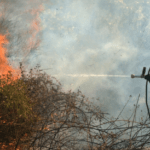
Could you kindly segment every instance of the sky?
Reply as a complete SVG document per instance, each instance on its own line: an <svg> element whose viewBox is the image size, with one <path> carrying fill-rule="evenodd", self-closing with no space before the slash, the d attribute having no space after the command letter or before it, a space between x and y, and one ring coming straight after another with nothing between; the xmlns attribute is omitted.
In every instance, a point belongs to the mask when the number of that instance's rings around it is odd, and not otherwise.
<svg viewBox="0 0 150 150"><path fill-rule="evenodd" d="M16 47L15 46L15 39L11 42L13 46L8 48L8 52L12 54L9 58L9 61L14 63L17 66L20 60L26 60L25 64L28 68L32 68L39 64L41 69L52 68L44 71L49 75L55 76L62 84L63 91L67 92L69 90L75 91L80 90L86 95L93 104L100 106L103 111L109 113L112 117L117 117L129 99L129 102L121 115L124 119L128 119L137 101L139 95L140 93L139 105L140 103L139 111L136 117L147 116L147 111L145 101L145 85L146 81L143 79L132 79L131 74L141 75L143 67L147 68L146 75L149 68L150 58L149 50L150 44L149 40L150 38L150 10L149 12L150 2L147 0L70 0L58 0L42 1L42 8L36 12L40 12L38 16L33 13L32 18L28 13L25 15L17 12L25 12L40 5L41 1L37 0L35 6L34 1L32 4L28 5L29 0L15 4L16 0L15 0L13 8L14 12L8 18L15 30L11 30L12 35L18 35L29 28L28 24L31 24L33 15L40 25L40 32L37 33L40 40L37 51L33 50L25 56L21 49L27 46L26 44ZM95 75L121 75L127 77L119 77L97 76ZM19 37L23 39L26 34L23 34ZM93 98L99 98L99 100L91 99ZM19 55L15 52L19 50ZM7 0L5 0L10 3L12 1ZM92 74L96 76L89 76ZM28 37L31 34L27 34Z"/></svg>

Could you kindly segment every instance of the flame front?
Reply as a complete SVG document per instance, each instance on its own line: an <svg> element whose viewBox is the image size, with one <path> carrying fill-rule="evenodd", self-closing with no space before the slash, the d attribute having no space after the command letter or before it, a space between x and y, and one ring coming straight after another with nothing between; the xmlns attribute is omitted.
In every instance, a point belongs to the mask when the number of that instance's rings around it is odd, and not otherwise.
<svg viewBox="0 0 150 150"><path fill-rule="evenodd" d="M4 48L4 44L5 45L9 43L7 39L6 40L6 35L0 35L0 74L2 79L4 77L1 75L5 75L8 74L8 71L11 71L13 76L13 80L15 80L19 77L21 77L21 72L17 69L13 69L9 64L7 59L5 55L6 53L6 48Z"/></svg>

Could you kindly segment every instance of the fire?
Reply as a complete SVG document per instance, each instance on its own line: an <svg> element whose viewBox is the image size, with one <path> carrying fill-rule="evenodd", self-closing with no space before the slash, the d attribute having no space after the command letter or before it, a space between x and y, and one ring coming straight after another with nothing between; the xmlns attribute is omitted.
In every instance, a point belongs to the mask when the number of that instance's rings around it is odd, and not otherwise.
<svg viewBox="0 0 150 150"><path fill-rule="evenodd" d="M41 20L40 19L40 12L42 12L44 8L43 5L38 5L42 3L38 0L34 1L35 0L19 1L14 2L5 0L0 4L0 10L1 10L0 14L0 18L4 18L4 23L1 23L0 26L1 28L0 33L0 77L6 79L6 76L1 76L3 75L7 75L10 70L13 76L11 81L14 81L21 77L21 71L18 69L13 68L9 63L7 57L6 58L7 50L9 50L4 47L8 44L11 43L11 39L9 42L7 38L6 32L10 32L8 33L13 36L17 35L21 36L21 41L23 38L23 42L21 46L20 45L16 45L20 51L21 52L23 52L23 57L22 62L25 62L26 57L29 55L32 50L36 50L40 44L40 38L39 34L41 29L40 24ZM18 21L18 25L16 28L15 32L14 32L8 29L11 27L6 20L11 20L8 16L16 18L21 16L23 18L23 22L26 27L20 28L20 24ZM9 145L3 144L5 143L0 143L0 149L4 149L3 150L7 149L14 150L14 146L16 146L16 139L14 139L15 141L14 143L9 143ZM21 146L18 146L17 149L20 150L22 149ZM14 10L13 11L9 14L10 10ZM26 133L25 136L29 136ZM26 26L29 22L29 27L28 25ZM6 33L2 32L1 31L6 31L4 32ZM8 13L9 15L7 15L7 11ZM7 30L7 26L9 27Z"/></svg>
<svg viewBox="0 0 150 150"><path fill-rule="evenodd" d="M15 80L19 77L20 79L21 75L21 71L20 73L19 69L13 69L9 64L7 59L5 55L6 53L6 48L3 46L9 43L7 39L6 40L6 35L0 35L0 74L2 79L4 77L1 75L5 75L8 74L8 71L11 71L13 76L13 80Z"/></svg>
<svg viewBox="0 0 150 150"><path fill-rule="evenodd" d="M39 7L35 9L30 10L29 13L32 15L30 16L34 16L33 22L32 20L29 30L30 36L30 38L26 41L28 41L26 50L24 54L24 57L23 62L25 58L30 54L31 50L37 49L38 46L39 48L40 42L40 36L39 38L38 34L41 30L42 28L40 26L41 19L40 18L40 14L44 9L43 5L39 5ZM29 11L25 12L28 13L28 12Z"/></svg>

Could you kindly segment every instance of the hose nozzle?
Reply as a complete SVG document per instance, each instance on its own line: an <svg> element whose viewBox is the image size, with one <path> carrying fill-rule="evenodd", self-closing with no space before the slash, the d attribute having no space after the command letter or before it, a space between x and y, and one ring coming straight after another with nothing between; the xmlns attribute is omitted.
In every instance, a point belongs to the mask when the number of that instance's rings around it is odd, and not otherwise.
<svg viewBox="0 0 150 150"><path fill-rule="evenodd" d="M144 76L142 75L138 76L133 74L131 74L131 78L144 78Z"/></svg>
<svg viewBox="0 0 150 150"><path fill-rule="evenodd" d="M131 74L131 78L135 78L135 75L133 74Z"/></svg>
<svg viewBox="0 0 150 150"><path fill-rule="evenodd" d="M140 76L136 76L133 74L131 74L131 78L145 78L146 67L143 67L143 70L141 75Z"/></svg>

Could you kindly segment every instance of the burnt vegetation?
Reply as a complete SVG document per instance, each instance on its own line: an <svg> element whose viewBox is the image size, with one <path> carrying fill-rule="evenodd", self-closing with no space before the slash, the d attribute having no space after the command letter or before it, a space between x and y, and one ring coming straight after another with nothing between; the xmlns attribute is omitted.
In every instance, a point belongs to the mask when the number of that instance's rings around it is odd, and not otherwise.
<svg viewBox="0 0 150 150"><path fill-rule="evenodd" d="M27 76L25 75L21 64L20 67L22 77L14 81L11 80L11 72L4 78L0 78L0 145L0 149L8 149L37 150L106 150L110 150L129 149L133 150L140 149L144 149L149 146L150 137L150 133L148 130L144 133L145 130L149 128L149 118L145 119L140 122L135 121L136 113L138 106L139 96L132 114L127 120L119 120L119 117L123 111L121 111L118 117L113 119L108 118L108 114L100 111L100 107L95 106L82 93L81 91L76 92L62 92L61 85L57 79L39 71L38 67L30 71L30 72ZM123 122L123 125L118 125L117 122ZM127 138L123 138L125 134ZM12 82L9 84L8 84L10 80Z"/></svg>

